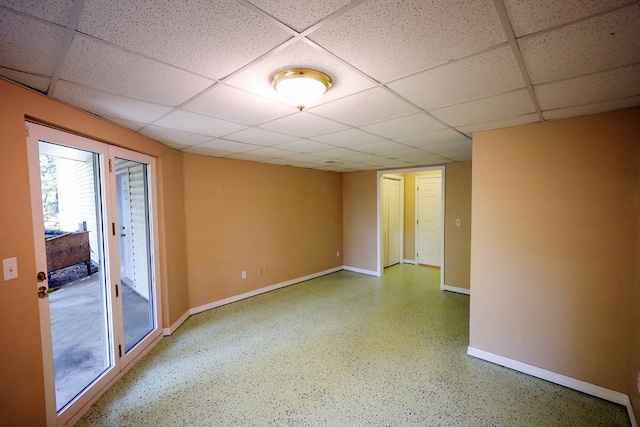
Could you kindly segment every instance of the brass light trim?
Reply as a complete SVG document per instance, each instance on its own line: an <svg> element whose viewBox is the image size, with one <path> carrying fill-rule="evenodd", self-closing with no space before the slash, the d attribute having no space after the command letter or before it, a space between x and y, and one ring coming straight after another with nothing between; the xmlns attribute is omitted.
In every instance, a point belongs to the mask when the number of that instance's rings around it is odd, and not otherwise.
<svg viewBox="0 0 640 427"><path fill-rule="evenodd" d="M326 93L333 85L333 81L331 77L325 73L318 70L307 68L290 68L281 70L273 74L270 79L270 83L275 90L278 91L278 84L284 81L297 78L306 78L314 80L321 83L324 87L322 94ZM298 104L297 108L301 110L306 106Z"/></svg>

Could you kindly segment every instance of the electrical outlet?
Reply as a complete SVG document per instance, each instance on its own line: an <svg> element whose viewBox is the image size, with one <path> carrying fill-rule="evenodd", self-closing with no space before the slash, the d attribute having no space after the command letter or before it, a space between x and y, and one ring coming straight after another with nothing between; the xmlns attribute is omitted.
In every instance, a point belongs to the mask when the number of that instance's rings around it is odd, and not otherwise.
<svg viewBox="0 0 640 427"><path fill-rule="evenodd" d="M247 273L246 271L242 271L241 276L242 279L246 279L247 277Z"/></svg>
<svg viewBox="0 0 640 427"><path fill-rule="evenodd" d="M336 253L336 257L338 257L339 259L340 255L340 251L337 251Z"/></svg>
<svg viewBox="0 0 640 427"><path fill-rule="evenodd" d="M462 222L460 218L459 218L455 220L455 225L456 227L460 227L461 226L461 222Z"/></svg>

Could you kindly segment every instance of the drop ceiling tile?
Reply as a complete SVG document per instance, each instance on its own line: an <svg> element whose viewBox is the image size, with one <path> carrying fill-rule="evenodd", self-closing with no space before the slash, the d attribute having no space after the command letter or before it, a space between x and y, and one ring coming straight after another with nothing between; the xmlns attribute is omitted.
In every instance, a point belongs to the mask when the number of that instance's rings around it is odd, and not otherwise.
<svg viewBox="0 0 640 427"><path fill-rule="evenodd" d="M198 145L201 147L235 153L239 153L258 149L263 147L257 145L231 141L224 139L215 139L210 141L208 141Z"/></svg>
<svg viewBox="0 0 640 427"><path fill-rule="evenodd" d="M250 152L251 155L255 155L260 156L267 158L284 158L294 156L298 154L293 152L272 147L261 147L258 149Z"/></svg>
<svg viewBox="0 0 640 427"><path fill-rule="evenodd" d="M136 2L132 1L108 2L97 0L87 0L78 27L82 32L185 69L213 78L222 78L285 41L290 35L270 19L244 7L239 2L223 0L204 0L183 2L154 1Z"/></svg>
<svg viewBox="0 0 640 427"><path fill-rule="evenodd" d="M429 110L507 92L525 86L523 78L510 46L503 46L492 50L393 82L387 86L420 107Z"/></svg>
<svg viewBox="0 0 640 427"><path fill-rule="evenodd" d="M229 135L225 138L235 141L264 146L271 146L293 141L299 138L258 128L248 128L248 129Z"/></svg>
<svg viewBox="0 0 640 427"><path fill-rule="evenodd" d="M416 148L410 147L411 148L406 148L393 151L393 152L386 153L382 154L386 157L397 159L405 161L409 161L412 159L418 158L424 155L425 151Z"/></svg>
<svg viewBox="0 0 640 427"><path fill-rule="evenodd" d="M349 149L339 148L335 148L330 150L325 150L318 152L312 154L315 156L324 159L341 159L348 158L362 154L360 153Z"/></svg>
<svg viewBox="0 0 640 427"><path fill-rule="evenodd" d="M299 32L308 28L350 3L350 0L326 0L322 1L314 0L280 0L275 2L271 0L247 0L251 3L290 27Z"/></svg>
<svg viewBox="0 0 640 427"><path fill-rule="evenodd" d="M253 94L221 84L219 84L193 101L185 105L184 109L191 111L200 113L249 125L257 125L298 111L295 107L287 106Z"/></svg>
<svg viewBox="0 0 640 427"><path fill-rule="evenodd" d="M312 154L298 154L293 156L287 157L288 161L289 159L292 163L303 163L312 164L316 162L321 162L327 159L323 158L322 158Z"/></svg>
<svg viewBox="0 0 640 427"><path fill-rule="evenodd" d="M594 103L637 95L640 95L640 64L634 65L588 75L562 81L538 85L534 88L542 110L548 110Z"/></svg>
<svg viewBox="0 0 640 427"><path fill-rule="evenodd" d="M145 123L150 123L171 112L172 108L167 106L144 101L126 96L113 94L90 88L64 81L59 81L51 95L55 98L100 116L105 117L129 120Z"/></svg>
<svg viewBox="0 0 640 427"><path fill-rule="evenodd" d="M408 136L430 132L445 128L446 126L428 115L423 113L407 116L384 121L364 126L361 129L386 138L395 138Z"/></svg>
<svg viewBox="0 0 640 427"><path fill-rule="evenodd" d="M380 88L375 88L334 101L333 102L314 107L309 110L314 114L354 126L359 126L418 112L416 108L404 102L384 89Z"/></svg>
<svg viewBox="0 0 640 427"><path fill-rule="evenodd" d="M420 165L437 163L442 161L443 159L440 155L424 152L420 154L407 157L398 157L397 160L409 162L413 164Z"/></svg>
<svg viewBox="0 0 640 427"><path fill-rule="evenodd" d="M39 0L0 0L0 5L5 6L14 10L33 16L61 25L66 26L69 18L71 9L75 0L49 0L45 1Z"/></svg>
<svg viewBox="0 0 640 427"><path fill-rule="evenodd" d="M151 138L164 143L177 144L181 146L189 146L196 145L211 139L209 136L201 135L178 130L152 125L148 125L139 132Z"/></svg>
<svg viewBox="0 0 640 427"><path fill-rule="evenodd" d="M154 124L159 126L196 134L218 137L234 133L246 128L246 126L195 113L188 112L183 110L177 110L157 121Z"/></svg>
<svg viewBox="0 0 640 427"><path fill-rule="evenodd" d="M458 141L467 139L466 136L455 130L451 129L446 129L438 131L404 138L395 139L397 141L406 145L413 146L422 149L430 144L445 143Z"/></svg>
<svg viewBox="0 0 640 427"><path fill-rule="evenodd" d="M374 86L375 82L361 75L331 55L305 41L300 40L283 49L268 56L251 66L226 80L225 83L244 90L276 101L280 100L276 92L270 84L270 77L276 72L285 68L300 67L318 69L328 74L333 79L333 86L321 98L315 105L320 105L330 101Z"/></svg>
<svg viewBox="0 0 640 427"><path fill-rule="evenodd" d="M629 0L565 0L561 1L553 0L504 0L505 7L508 13L516 38L580 19L611 9L629 2Z"/></svg>
<svg viewBox="0 0 640 427"><path fill-rule="evenodd" d="M234 153L205 147L197 145L199 146L191 146L187 148L182 150L183 151L190 154L194 154L201 155L217 157L226 157L237 153Z"/></svg>
<svg viewBox="0 0 640 427"><path fill-rule="evenodd" d="M321 135L346 129L348 127L341 124L324 118L309 114L303 111L262 125L260 127L271 131L283 133L301 138L309 138Z"/></svg>
<svg viewBox="0 0 640 427"><path fill-rule="evenodd" d="M249 161L253 161L260 162L265 160L266 158L262 156L256 155L251 154L251 152L247 152L245 153L240 153L231 155L227 157L227 158L231 159Z"/></svg>
<svg viewBox="0 0 640 427"><path fill-rule="evenodd" d="M333 149L337 147L330 145L305 139L301 139L294 141L278 145L277 148L284 149L300 153L311 153L326 150Z"/></svg>
<svg viewBox="0 0 640 427"><path fill-rule="evenodd" d="M310 39L379 81L384 82L401 77L478 52L507 40L491 0L467 1L451 1L427 0L408 4L400 0L389 1L367 2L353 9L310 35Z"/></svg>
<svg viewBox="0 0 640 427"><path fill-rule="evenodd" d="M532 113L508 118L462 126L458 126L457 129L461 132L468 134L472 134L474 132L509 127L538 122L539 120L537 113Z"/></svg>
<svg viewBox="0 0 640 427"><path fill-rule="evenodd" d="M378 162L382 161L382 157L372 154L360 154L360 155L349 157L349 161L358 163L362 164L373 165L378 165Z"/></svg>
<svg viewBox="0 0 640 427"><path fill-rule="evenodd" d="M430 144L425 146L423 150L436 154L443 155L446 153L461 151L469 151L472 149L472 145L471 140L467 139L468 140L461 141L442 143Z"/></svg>
<svg viewBox="0 0 640 427"><path fill-rule="evenodd" d="M0 75L7 79L43 93L47 93L46 92L50 86L51 78L21 72L12 70L5 68L0 67Z"/></svg>
<svg viewBox="0 0 640 427"><path fill-rule="evenodd" d="M63 28L19 15L0 8L0 63L4 68L45 76L52 76L64 34Z"/></svg>
<svg viewBox="0 0 640 427"><path fill-rule="evenodd" d="M147 124L134 121L123 119L114 118L110 117L106 117L106 119L119 125L125 128L138 132L143 128L146 126L146 125Z"/></svg>
<svg viewBox="0 0 640 427"><path fill-rule="evenodd" d="M430 111L433 115L439 118L446 123L456 127L472 124L500 120L536 111L528 93L525 88L504 94Z"/></svg>
<svg viewBox="0 0 640 427"><path fill-rule="evenodd" d="M636 4L607 14L551 31L517 40L533 84L538 84L610 69L634 63L640 62L640 4Z"/></svg>
<svg viewBox="0 0 640 427"><path fill-rule="evenodd" d="M397 151L402 150L410 148L406 146L390 140L386 140L377 142L358 145L350 147L350 149L364 153L373 154L385 155L386 154L391 154Z"/></svg>
<svg viewBox="0 0 640 427"><path fill-rule="evenodd" d="M353 128L333 133L314 137L313 140L337 146L346 147L372 142L381 141L384 138L356 129Z"/></svg>
<svg viewBox="0 0 640 427"><path fill-rule="evenodd" d="M593 114L633 107L640 106L640 96L631 96L633 97L624 98L574 107L555 109L556 110L543 111L544 120L552 120L568 118Z"/></svg>
<svg viewBox="0 0 640 427"><path fill-rule="evenodd" d="M76 34L61 73L61 79L70 81L105 91L129 96L166 105L177 106L211 85L212 81L190 73L113 47L104 43Z"/></svg>
<svg viewBox="0 0 640 427"><path fill-rule="evenodd" d="M440 153L441 156L445 158L454 159L468 159L472 157L472 153L471 149L467 150L463 150L459 151L447 152Z"/></svg>

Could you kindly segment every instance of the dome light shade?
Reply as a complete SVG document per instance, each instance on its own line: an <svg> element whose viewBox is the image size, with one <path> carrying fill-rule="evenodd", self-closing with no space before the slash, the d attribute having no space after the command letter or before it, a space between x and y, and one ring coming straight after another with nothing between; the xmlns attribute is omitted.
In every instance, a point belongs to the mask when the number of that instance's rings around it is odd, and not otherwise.
<svg viewBox="0 0 640 427"><path fill-rule="evenodd" d="M293 68L279 71L270 77L271 84L281 97L284 102L294 106L300 110L317 101L333 84L331 77L324 73L316 70L305 68Z"/></svg>

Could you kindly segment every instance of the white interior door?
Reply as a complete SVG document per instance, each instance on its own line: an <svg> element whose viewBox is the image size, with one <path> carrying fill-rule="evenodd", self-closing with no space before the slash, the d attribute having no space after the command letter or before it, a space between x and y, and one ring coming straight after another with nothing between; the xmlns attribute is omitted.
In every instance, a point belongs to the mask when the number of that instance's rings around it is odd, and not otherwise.
<svg viewBox="0 0 640 427"><path fill-rule="evenodd" d="M416 216L417 220L416 229L416 263L439 267L441 264L441 241L442 219L442 178L439 176L416 177Z"/></svg>
<svg viewBox="0 0 640 427"><path fill-rule="evenodd" d="M382 178L382 227L383 243L382 247L383 251L383 267L389 266L389 217L388 213L389 209L389 183L387 178Z"/></svg>
<svg viewBox="0 0 640 427"><path fill-rule="evenodd" d="M27 123L27 136L36 264L34 298L39 298L47 416L47 426L71 424L130 362L151 348L151 344L161 336L158 276L155 258L158 252L153 190L153 158L33 123ZM131 221L139 242L132 244L132 264L141 266L137 284L145 288L146 298L126 291L120 272L120 225L114 164L118 161L133 165L142 175L135 194L130 194L137 204L137 219Z"/></svg>
<svg viewBox="0 0 640 427"><path fill-rule="evenodd" d="M401 189L401 184L400 180L394 179L387 179L388 183L388 265L394 265L400 262L401 224L401 199L400 195Z"/></svg>

